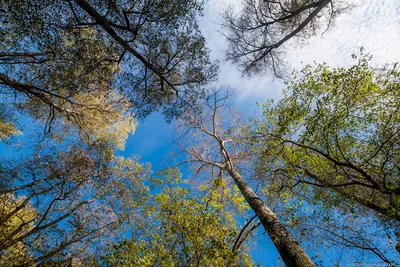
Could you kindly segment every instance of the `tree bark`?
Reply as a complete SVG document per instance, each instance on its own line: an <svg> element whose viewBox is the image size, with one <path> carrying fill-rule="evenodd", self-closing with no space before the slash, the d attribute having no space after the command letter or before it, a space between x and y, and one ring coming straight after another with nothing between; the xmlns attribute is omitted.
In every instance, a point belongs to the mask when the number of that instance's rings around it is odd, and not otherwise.
<svg viewBox="0 0 400 267"><path fill-rule="evenodd" d="M314 267L316 266L293 237L286 229L276 216L255 193L229 162L226 170L232 178L244 197L259 219L265 230L269 235L272 241L276 247L286 266L291 267Z"/></svg>

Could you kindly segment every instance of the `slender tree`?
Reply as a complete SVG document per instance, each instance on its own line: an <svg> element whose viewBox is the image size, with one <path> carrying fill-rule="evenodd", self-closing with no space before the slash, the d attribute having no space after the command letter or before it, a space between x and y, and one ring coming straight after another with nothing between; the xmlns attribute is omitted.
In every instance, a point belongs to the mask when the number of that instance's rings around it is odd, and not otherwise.
<svg viewBox="0 0 400 267"><path fill-rule="evenodd" d="M163 174L150 182L152 188L159 192L152 195L142 210L142 219L134 221L132 225L136 229L141 229L130 239L126 239L113 246L109 254L101 259L110 266L254 266L246 246L242 246L240 251L231 248L238 232L237 223L232 217L230 213L217 203L217 198L200 197L202 194L193 194L199 189L182 186L181 174L175 169L167 169Z"/></svg>
<svg viewBox="0 0 400 267"><path fill-rule="evenodd" d="M299 78L290 84L285 97L275 106L266 105L264 110L265 118L258 129L259 134L255 139L256 143L263 152L260 158L265 163L259 166L283 179L278 180L285 187L308 185L314 187L312 196L327 200L324 192L331 191L336 193L329 198L343 199L360 204L374 211L384 218L399 221L399 212L398 197L400 192L398 183L399 169L399 116L400 104L399 85L400 87L398 66L388 66L381 70L374 69L369 66L369 57L362 57L357 64L349 68L329 69L324 63L315 68L306 67Z"/></svg>
<svg viewBox="0 0 400 267"><path fill-rule="evenodd" d="M220 92L216 91L209 96L204 104L204 109L193 112L192 109L185 115L181 125L185 129L185 136L178 139L182 140L189 139L197 144L187 148L181 146L182 150L187 153L190 158L188 161L194 164L199 164L198 168L216 168L228 174L234 182L249 205L255 213L274 244L283 260L287 266L316 266L302 248L280 221L276 215L254 191L249 184L241 174L242 161L248 157L246 150L242 150L241 144L236 142L244 128L239 125L240 120L228 112L229 108L228 102L229 94L221 96Z"/></svg>
<svg viewBox="0 0 400 267"><path fill-rule="evenodd" d="M110 237L120 224L127 219L124 215L133 207L140 204L147 194L147 190L142 182L146 176L146 168L132 160L114 158L106 143L72 146L64 151L38 151L28 158L19 161L2 160L0 167L0 193L2 204L0 223L1 234L0 239L0 255L7 258L11 251L24 251L27 256L16 261L12 265L20 266L57 260L65 260L80 256L90 255L94 244L98 239Z"/></svg>
<svg viewBox="0 0 400 267"><path fill-rule="evenodd" d="M265 0L243 0L242 8L238 14L230 8L225 14L224 19L225 35L228 42L228 47L226 51L226 55L227 59L237 64L244 75L252 75L267 72L265 71L272 70L276 76L281 76L281 68L283 54L285 50L286 44L290 41L302 42L308 37L316 35L322 27L329 27L336 16L345 9L345 5L336 0L322 0L314 1L310 0L302 1L293 1L279 0L275 1Z"/></svg>
<svg viewBox="0 0 400 267"><path fill-rule="evenodd" d="M251 148L254 153L258 154L258 159L254 165L258 170L258 178L263 181L271 195L289 203L307 203L313 215L308 212L307 225L315 225L312 220L319 220L322 224L312 227L337 243L371 252L389 264L392 255L385 256L385 251L395 251L399 227L399 120L399 71L396 65L386 66L380 69L373 68L369 65L370 57L362 56L355 65L348 68L330 68L324 64L313 67L309 66L302 70L288 86L285 97L275 105L269 103L264 106L263 120L257 121L256 130L252 130ZM293 207L293 214L298 214L297 207Z"/></svg>
<svg viewBox="0 0 400 267"><path fill-rule="evenodd" d="M18 119L34 119L44 122L44 137L50 137L32 151L32 155L20 160L1 160L0 190L3 203L16 203L1 210L1 228L5 234L0 237L0 252L2 256L17 248L27 253L27 257L21 258L21 265L69 263L72 257L86 253L91 254L91 244L100 238L111 234L111 230L130 221L122 215L130 214L134 217L133 207L148 194L142 180L146 168L131 160L124 160L114 156L115 150L123 148L128 134L135 129L135 116L144 116L161 108L167 118L173 118L185 105L193 105L204 93L202 86L216 76L216 66L210 62L205 42L198 29L196 17L201 14L202 1L118 1L55 1L0 0L0 92L2 99L0 106L0 141L9 141L11 136L19 133ZM31 209L35 211L33 215L26 212Z"/></svg>
<svg viewBox="0 0 400 267"><path fill-rule="evenodd" d="M4 97L2 112L11 118L17 111L46 122L45 134L49 133L54 122L61 118L84 132L94 128L101 128L101 122L94 120L94 113L104 121L109 120L111 125L114 115L111 109L118 109L125 100L130 99L130 111L134 110L137 116L144 116L161 108L168 119L175 116L184 105L191 105L204 94L202 86L216 76L216 66L210 62L204 40L197 27L196 16L201 13L202 3L197 1L54 1L39 2L22 0L12 1L4 0L1 5L0 74L0 92ZM13 126L13 122L8 120L1 123L2 138L16 132Z"/></svg>

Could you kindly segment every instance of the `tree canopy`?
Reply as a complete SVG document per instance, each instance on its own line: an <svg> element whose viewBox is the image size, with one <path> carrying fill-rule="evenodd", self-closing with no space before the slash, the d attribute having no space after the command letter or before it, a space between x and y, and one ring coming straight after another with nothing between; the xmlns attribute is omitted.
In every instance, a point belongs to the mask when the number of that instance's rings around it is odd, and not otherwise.
<svg viewBox="0 0 400 267"><path fill-rule="evenodd" d="M182 187L182 179L176 169L168 169L163 176L152 181L152 187L161 191L153 195L143 212L142 222L136 223L138 231L133 238L125 240L114 246L109 255L102 259L111 266L233 266L254 266L245 246L233 248L238 232L235 220L222 206L217 204L216 199L196 196L188 188ZM147 229L146 225L150 220L153 226Z"/></svg>
<svg viewBox="0 0 400 267"><path fill-rule="evenodd" d="M262 116L249 119L235 110L234 93L229 89L210 89L210 84L217 80L218 64L212 61L198 22L205 3L201 0L70 0L60 1L0 0L0 266L258 266L253 248L260 242L270 243L286 266L304 267L328 264L341 265L343 257L357 264L369 259L394 265L400 254L400 166L400 70L396 64L372 68L370 56L352 56L357 61L353 66L332 68L325 64L304 67L288 81L281 101L264 103ZM224 14L227 59L237 65L245 76L271 72L278 77L284 73L285 53L294 42L300 43L329 27L337 16L352 4L335 0L289 0L275 1L245 0L236 13L232 8ZM162 113L165 120L175 126L173 151L160 172L154 173L152 166L124 148L139 122L152 113ZM160 140L127 144L151 151Z"/></svg>
<svg viewBox="0 0 400 267"><path fill-rule="evenodd" d="M50 152L46 151L39 151L27 158L19 161L3 160L0 166L2 210L0 221L2 228L2 234L0 244L0 251L16 251L21 253L29 248L29 257L22 258L15 254L17 260L23 265L45 262L50 259L65 259L91 254L90 247L96 239L111 236L121 222L125 220L126 211L131 209L138 205L146 198L147 190L143 183L146 176L146 168L132 160L127 160L114 157L107 148L105 144L93 144L88 147L72 146L65 151ZM130 185L129 191L123 188Z"/></svg>
<svg viewBox="0 0 400 267"><path fill-rule="evenodd" d="M400 89L399 71L396 65L377 70L369 66L369 57L362 57L357 64L348 68L339 68L331 69L324 64L303 69L300 77L288 84L286 95L276 106L264 105L264 119L257 130L260 138L254 138L261 151L262 168L272 176L278 177L279 186L304 188L304 194L325 201L332 200L331 204L335 204L334 198L347 199L350 204L355 202L373 210L385 219L399 220L398 196L399 192L399 153ZM335 192L337 194L326 194L327 190ZM310 186L314 187L312 191L306 190Z"/></svg>
<svg viewBox="0 0 400 267"><path fill-rule="evenodd" d="M399 207L398 203L399 185L399 129L400 89L399 71L397 65L388 65L379 69L370 67L370 56L361 56L356 64L347 68L330 68L325 64L306 67L289 82L284 97L275 105L268 103L263 106L263 118L257 121L250 143L258 158L255 165L257 169L257 177L267 182L268 191L293 207L293 215L302 202L308 203L315 214L313 220L321 216L327 224L326 229L336 238L342 238L343 243L372 251L389 263L382 255L380 245L391 243L399 231ZM335 209L346 218L352 233L343 236L332 231L333 226L338 224L338 213L334 214ZM359 226L376 228L375 237L357 230L351 220L355 220ZM382 237L385 241L375 246L370 244ZM322 231L325 223L318 226ZM375 217L378 221L365 219ZM388 246L393 250L396 244ZM352 236L358 232L359 236ZM342 224L347 224L345 219Z"/></svg>
<svg viewBox="0 0 400 267"><path fill-rule="evenodd" d="M228 10L225 14L224 21L225 34L228 44L226 51L226 58L234 63L236 63L244 75L250 75L263 74L271 70L274 75L280 77L284 68L284 54L287 49L287 43L295 44L297 46L308 38L321 32L321 28L329 28L337 15L347 9L350 4L335 0L322 0L314 1L310 0L302 1L293 1L279 0L275 1L265 0L243 0L240 12L235 12L233 8Z"/></svg>
<svg viewBox="0 0 400 267"><path fill-rule="evenodd" d="M18 111L46 122L45 134L49 132L53 124L59 117L82 130L105 127L96 120L96 116L102 118L102 123L112 123L112 119L119 118L115 111L120 110L127 116L126 104L122 104L121 96L130 100L129 109L135 111L136 116L144 116L162 107L167 118L173 118L185 104L193 104L204 90L201 86L214 78L216 73L216 67L210 62L204 38L200 34L195 17L201 13L202 3L195 1L184 1L173 3L169 1L48 1L44 3L35 3L31 1L2 1L1 40L0 52L1 70L0 86L7 106L4 110L8 114ZM5 134L14 133L11 122L2 122Z"/></svg>
<svg viewBox="0 0 400 267"><path fill-rule="evenodd" d="M246 161L252 156L247 153L246 145L240 141L242 133L246 128L239 116L231 112L231 108L229 103L231 95L228 90L225 94L219 90L215 90L205 101L200 110L190 111L182 117L182 124L184 131L184 135L179 137L180 140L189 140L189 144L181 146L183 151L189 156L188 161L198 168L198 172L208 170L213 179L217 175L222 178L225 171L228 176L238 188L246 202L258 218L263 227L287 266L316 266L304 250L279 219L272 209L261 198L254 190L244 175L248 173L245 171Z"/></svg>

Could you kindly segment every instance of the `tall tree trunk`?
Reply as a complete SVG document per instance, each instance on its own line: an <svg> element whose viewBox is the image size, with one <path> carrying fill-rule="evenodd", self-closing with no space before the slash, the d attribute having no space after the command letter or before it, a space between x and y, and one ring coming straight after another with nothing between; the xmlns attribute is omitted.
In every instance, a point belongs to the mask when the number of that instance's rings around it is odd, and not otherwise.
<svg viewBox="0 0 400 267"><path fill-rule="evenodd" d="M255 193L229 162L226 170L232 178L244 197L259 219L264 228L269 235L272 241L276 247L287 267L307 267L316 266L297 242L278 219L274 212L269 209L265 204Z"/></svg>

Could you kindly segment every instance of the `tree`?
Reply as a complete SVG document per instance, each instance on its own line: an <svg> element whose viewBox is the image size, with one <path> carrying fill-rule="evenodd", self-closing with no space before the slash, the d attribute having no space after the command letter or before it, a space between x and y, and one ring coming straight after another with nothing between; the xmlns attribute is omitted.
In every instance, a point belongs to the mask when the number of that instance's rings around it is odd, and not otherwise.
<svg viewBox="0 0 400 267"><path fill-rule="evenodd" d="M0 239L0 254L5 257L17 249L26 252L27 257L21 258L13 265L25 265L54 261L63 261L76 257L82 257L95 253L93 245L100 239L106 239L111 236L126 219L125 215L134 207L139 205L146 197L148 193L143 181L146 177L147 168L133 161L120 158L115 158L106 143L72 146L65 150L47 151L38 151L28 158L19 162L7 160L2 160L0 167L0 193L2 204L0 223L1 234Z"/></svg>
<svg viewBox="0 0 400 267"><path fill-rule="evenodd" d="M313 1L309 0L301 1L296 0L292 1L280 0L276 1L264 0L244 0L241 11L237 14L231 9L226 12L224 18L224 26L226 29L226 38L228 42L228 47L226 53L227 59L237 64L244 75L252 75L262 73L268 70L272 70L277 77L281 76L282 55L284 52L285 44L290 40L301 41L318 33L319 29L323 27L329 27L334 19L340 12L344 11L346 6L339 1L327 0L323 0Z"/></svg>
<svg viewBox="0 0 400 267"><path fill-rule="evenodd" d="M130 100L137 115L143 116L162 107L167 116L173 117L183 105L192 103L203 93L200 87L215 76L216 67L210 63L204 39L198 31L195 17L201 10L201 3L196 1L182 1L178 2L164 1L49 1L41 3L22 0L20 1L2 1L2 7L0 56L1 66L0 87L7 100L14 104L14 109L25 111L30 116L37 116L46 120L49 128L54 118L61 117L75 124L80 128L84 128L82 121L88 122L83 117L89 109L101 114L106 119L109 110L103 106L85 102L90 98L106 99L113 106L118 106L119 102L113 99L113 95L122 95Z"/></svg>
<svg viewBox="0 0 400 267"><path fill-rule="evenodd" d="M8 201L19 200L17 205L2 213L0 229L8 229L7 225L17 223L0 241L0 250L3 255L15 247L26 245L28 258L22 264L54 264L71 261L72 257L93 254L91 246L96 240L110 236L117 227L122 227L128 219L124 215L133 213L133 209L148 194L143 182L146 168L132 160L125 160L114 156L115 150L123 148L128 134L136 128L135 116L143 116L162 108L167 118L173 118L185 105L193 105L204 92L202 86L215 77L217 67L210 62L204 40L197 27L196 16L201 13L202 3L197 1L47 1L42 3L23 0L12 1L2 0L1 4L0 33L0 92L3 98L0 109L0 139L6 141L19 132L18 119L27 117L44 123L44 136L47 142L40 142L31 156L17 161L2 160L0 176L0 196ZM34 216L20 220L24 216L18 214L29 207L35 210Z"/></svg>
<svg viewBox="0 0 400 267"><path fill-rule="evenodd" d="M6 223L4 223L0 229L0 239L3 240L17 229L20 225L20 221L32 221L32 220L36 213L35 209L28 205L25 205L17 211ZM21 243L12 245L5 250L1 252L0 263L3 267L4 266L20 265L24 263L33 260L27 255L28 248L25 244ZM21 205L24 200L23 198L17 198L12 194L1 195L0 205L1 219L6 215L12 211L15 211L17 207ZM24 226L16 236L20 236L32 229L33 225L32 223L28 223L24 225Z"/></svg>
<svg viewBox="0 0 400 267"><path fill-rule="evenodd" d="M16 129L16 128L13 122L13 118L11 118L7 116L6 107L3 106L5 105L1 105L0 108L0 141L3 142L8 142L8 139L13 136L17 135L21 132Z"/></svg>
<svg viewBox="0 0 400 267"><path fill-rule="evenodd" d="M117 48L113 46L105 46L102 38L93 29L72 29L58 30L48 25L55 22L50 20L47 15L41 7L28 2L12 1L6 1L3 5L1 25L2 36L0 44L0 91L3 97L4 112L8 116L18 117L25 115L45 122L44 134L49 134L55 124L72 125L84 133L92 134L94 130L106 125L121 117L117 112L123 112L122 116L128 117L126 104L122 104L122 95L112 88L114 77L118 70L118 64L110 59L115 55ZM60 11L52 10L55 14L60 15ZM7 123L13 124L15 120Z"/></svg>
<svg viewBox="0 0 400 267"><path fill-rule="evenodd" d="M244 245L240 251L232 249L233 243L237 236L236 220L227 219L226 215L231 218L221 207L217 205L214 199L206 199L193 195L189 186L182 186L181 174L175 169L167 169L162 177L152 181L152 188L160 192L152 196L143 211L142 220L136 220L133 227L135 234L131 239L126 239L113 246L110 253L102 259L109 266L254 266Z"/></svg>
<svg viewBox="0 0 400 267"><path fill-rule="evenodd" d="M243 168L243 160L249 159L249 155L240 142L240 134L245 130L245 125L240 125L240 119L229 112L228 94L221 96L217 90L206 99L204 105L204 109L195 111L189 110L182 119L182 126L184 130L184 136L180 136L178 140L190 140L198 145L187 146L188 148L181 143L181 149L188 154L190 163L196 164L199 170L210 168L213 173L221 173L226 172L234 182L238 188L248 204L255 213L274 244L283 260L287 266L316 266L298 243L279 220L277 216L253 190L245 179L239 172Z"/></svg>
<svg viewBox="0 0 400 267"><path fill-rule="evenodd" d="M114 156L116 149L123 149L128 133L136 129L135 116L140 117L161 109L169 120L175 117L184 107L194 105L205 93L204 85L215 78L217 67L209 61L208 50L197 26L196 16L201 15L202 1L141 0L137 1L114 0L108 1L47 1L43 2L20 0L14 1L0 0L0 92L3 100L0 108L0 137L2 142L19 133L18 119L27 117L44 124L44 133L38 147L32 151L32 155L20 160L2 160L0 167L0 196L6 200L17 204L1 211L0 228L6 232L0 239L0 255L4 256L16 247L26 254L17 264L69 265L74 260L94 256L97 242L110 239L117 228L129 225L130 219L125 215L136 216L135 208L147 197L148 191L143 182L147 168L131 160L125 160ZM31 217L19 214L31 207L36 211Z"/></svg>
<svg viewBox="0 0 400 267"><path fill-rule="evenodd" d="M270 152L270 140L275 143L277 153L265 153L265 162L271 162L274 167L265 169L290 178L285 180L284 186L300 185L305 184L313 186L315 198L327 190L337 192L333 196L354 201L373 210L383 218L388 218L399 221L399 208L397 204L400 191L398 182L400 149L398 135L400 130L398 126L400 119L398 112L400 108L399 82L399 72L396 66L386 68L382 70L373 69L368 65L369 59L364 57L355 65L347 69L343 68L329 69L324 63L315 68L307 67L302 72L303 76L289 85L286 95L276 107L264 106L265 119L258 129L260 137L255 139L264 152ZM270 157L279 156L279 160L270 161Z"/></svg>
<svg viewBox="0 0 400 267"><path fill-rule="evenodd" d="M263 119L258 121L251 143L253 151L258 154L257 165L260 179L264 180L270 193L287 201L302 202L315 206L319 213L330 226L325 228L335 235L332 226L339 225L332 222L339 213L348 218L359 217L358 226L367 221L365 228L372 227L381 233L373 236L363 233L355 234L364 227L355 230L355 224L345 237L336 233L336 238L342 236L342 242L370 250L383 259L377 247L366 244L368 239L378 240L379 236L390 236L386 244L391 243L399 231L399 157L400 153L399 134L400 87L399 72L397 65L376 69L369 65L370 57L362 56L355 65L348 68L330 68L324 64L315 67L307 66L289 84L284 97L274 107L271 103L264 105ZM372 216L380 220L376 227L368 218ZM389 246L394 250L394 244Z"/></svg>
<svg viewBox="0 0 400 267"><path fill-rule="evenodd" d="M204 39L199 32L195 16L202 10L202 3L197 1L184 1L172 2L167 0L157 1L139 1L131 3L124 1L114 1L110 7L105 5L95 9L90 2L79 0L74 2L104 31L129 54L136 60L129 65L136 71L129 70L134 82L134 91L142 90L141 94L138 94L148 106L149 110L142 104L143 112L148 112L160 106L160 102L168 104L172 107L164 109L164 113L175 116L183 105L192 104L203 92L197 87L203 85L215 77L216 68L210 64ZM97 10L107 10L106 17L102 16ZM138 78L135 72L140 73Z"/></svg>

